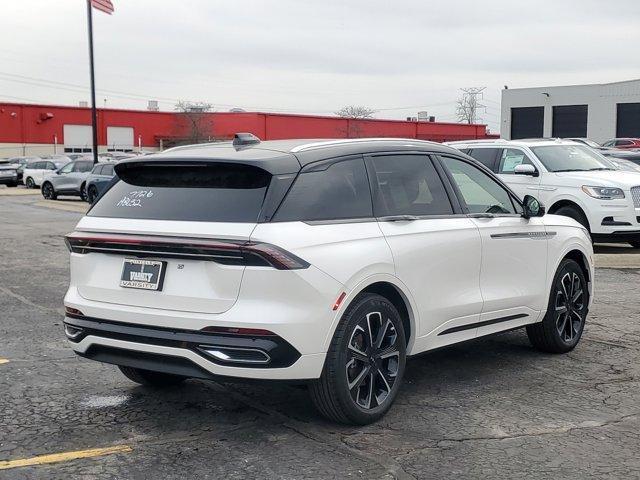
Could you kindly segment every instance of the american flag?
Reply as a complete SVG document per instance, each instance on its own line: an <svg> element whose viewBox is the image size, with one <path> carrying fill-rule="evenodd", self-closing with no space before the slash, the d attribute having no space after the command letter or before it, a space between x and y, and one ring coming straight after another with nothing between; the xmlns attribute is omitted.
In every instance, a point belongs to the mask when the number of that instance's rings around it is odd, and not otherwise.
<svg viewBox="0 0 640 480"><path fill-rule="evenodd" d="M112 0L90 0L92 7L96 8L96 9L106 13L111 15L114 11L114 7L111 1Z"/></svg>

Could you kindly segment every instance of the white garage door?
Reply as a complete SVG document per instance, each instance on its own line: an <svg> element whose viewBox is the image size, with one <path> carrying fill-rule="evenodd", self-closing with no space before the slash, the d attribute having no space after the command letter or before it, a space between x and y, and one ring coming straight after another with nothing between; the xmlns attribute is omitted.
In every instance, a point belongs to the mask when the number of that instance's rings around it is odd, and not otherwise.
<svg viewBox="0 0 640 480"><path fill-rule="evenodd" d="M85 152L92 152L92 127L87 125L63 125L64 147L64 151L69 153L72 152L78 153Z"/></svg>
<svg viewBox="0 0 640 480"><path fill-rule="evenodd" d="M109 151L132 151L134 144L133 139L134 135L134 131L133 127L107 127L107 147Z"/></svg>

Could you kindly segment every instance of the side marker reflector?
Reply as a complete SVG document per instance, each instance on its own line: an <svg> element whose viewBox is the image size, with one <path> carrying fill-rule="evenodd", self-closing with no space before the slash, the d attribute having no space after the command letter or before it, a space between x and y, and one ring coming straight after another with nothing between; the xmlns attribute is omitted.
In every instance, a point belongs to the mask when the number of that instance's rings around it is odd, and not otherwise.
<svg viewBox="0 0 640 480"><path fill-rule="evenodd" d="M340 306L346 295L345 291L344 293L343 291L337 299L332 308L333 311L337 311Z"/></svg>

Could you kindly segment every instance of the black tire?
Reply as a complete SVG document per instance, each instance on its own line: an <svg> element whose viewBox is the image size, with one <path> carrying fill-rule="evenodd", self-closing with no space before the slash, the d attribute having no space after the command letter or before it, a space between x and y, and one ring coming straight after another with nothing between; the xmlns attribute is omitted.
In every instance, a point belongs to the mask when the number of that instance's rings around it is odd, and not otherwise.
<svg viewBox="0 0 640 480"><path fill-rule="evenodd" d="M640 249L640 241L629 241L628 243L634 248L636 249Z"/></svg>
<svg viewBox="0 0 640 480"><path fill-rule="evenodd" d="M45 182L42 187L41 192L44 198L48 200L56 200L57 198L57 194L54 189L52 184L49 182Z"/></svg>
<svg viewBox="0 0 640 480"><path fill-rule="evenodd" d="M36 187L35 183L31 177L28 177L26 180L25 184L26 188L31 189L37 188Z"/></svg>
<svg viewBox="0 0 640 480"><path fill-rule="evenodd" d="M384 416L393 403L398 393L404 372L406 357L406 345L405 334L401 317L391 302L378 294L364 293L355 298L344 314L337 328L328 351L321 377L310 385L309 391L314 404L321 414L332 421L345 424L365 425L374 422ZM371 325L367 332L364 327Z"/></svg>
<svg viewBox="0 0 640 480"><path fill-rule="evenodd" d="M553 212L556 215L566 216L575 220L588 230L590 232L589 222L583 212L576 208L571 206L564 206Z"/></svg>
<svg viewBox="0 0 640 480"><path fill-rule="evenodd" d="M86 185L87 184L83 183L80 188L80 197L82 201L88 202L88 198L86 189Z"/></svg>
<svg viewBox="0 0 640 480"><path fill-rule="evenodd" d="M588 285L583 272L578 263L570 259L564 259L559 266L553 281L546 315L543 321L526 327L528 337L532 345L539 350L551 353L565 353L574 349L580 340L583 332L587 314L589 298ZM567 302L567 298L572 300Z"/></svg>
<svg viewBox="0 0 640 480"><path fill-rule="evenodd" d="M119 369L127 378L136 383L147 386L160 387L165 387L177 385L187 379L187 377L140 369L132 367L122 366L118 366Z"/></svg>
<svg viewBox="0 0 640 480"><path fill-rule="evenodd" d="M90 185L88 189L87 190L87 199L88 203L92 204L96 201L98 194L97 189L94 185Z"/></svg>

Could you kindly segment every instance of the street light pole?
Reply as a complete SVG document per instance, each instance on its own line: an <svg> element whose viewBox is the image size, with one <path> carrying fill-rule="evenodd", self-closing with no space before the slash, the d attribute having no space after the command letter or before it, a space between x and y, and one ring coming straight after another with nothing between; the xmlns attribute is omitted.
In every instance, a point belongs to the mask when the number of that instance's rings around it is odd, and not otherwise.
<svg viewBox="0 0 640 480"><path fill-rule="evenodd" d="M98 162L98 147L97 124L96 96L95 91L94 59L93 48L92 8L91 0L87 0L87 13L88 25L89 47L90 69L91 95L92 121L93 151L94 164Z"/></svg>

